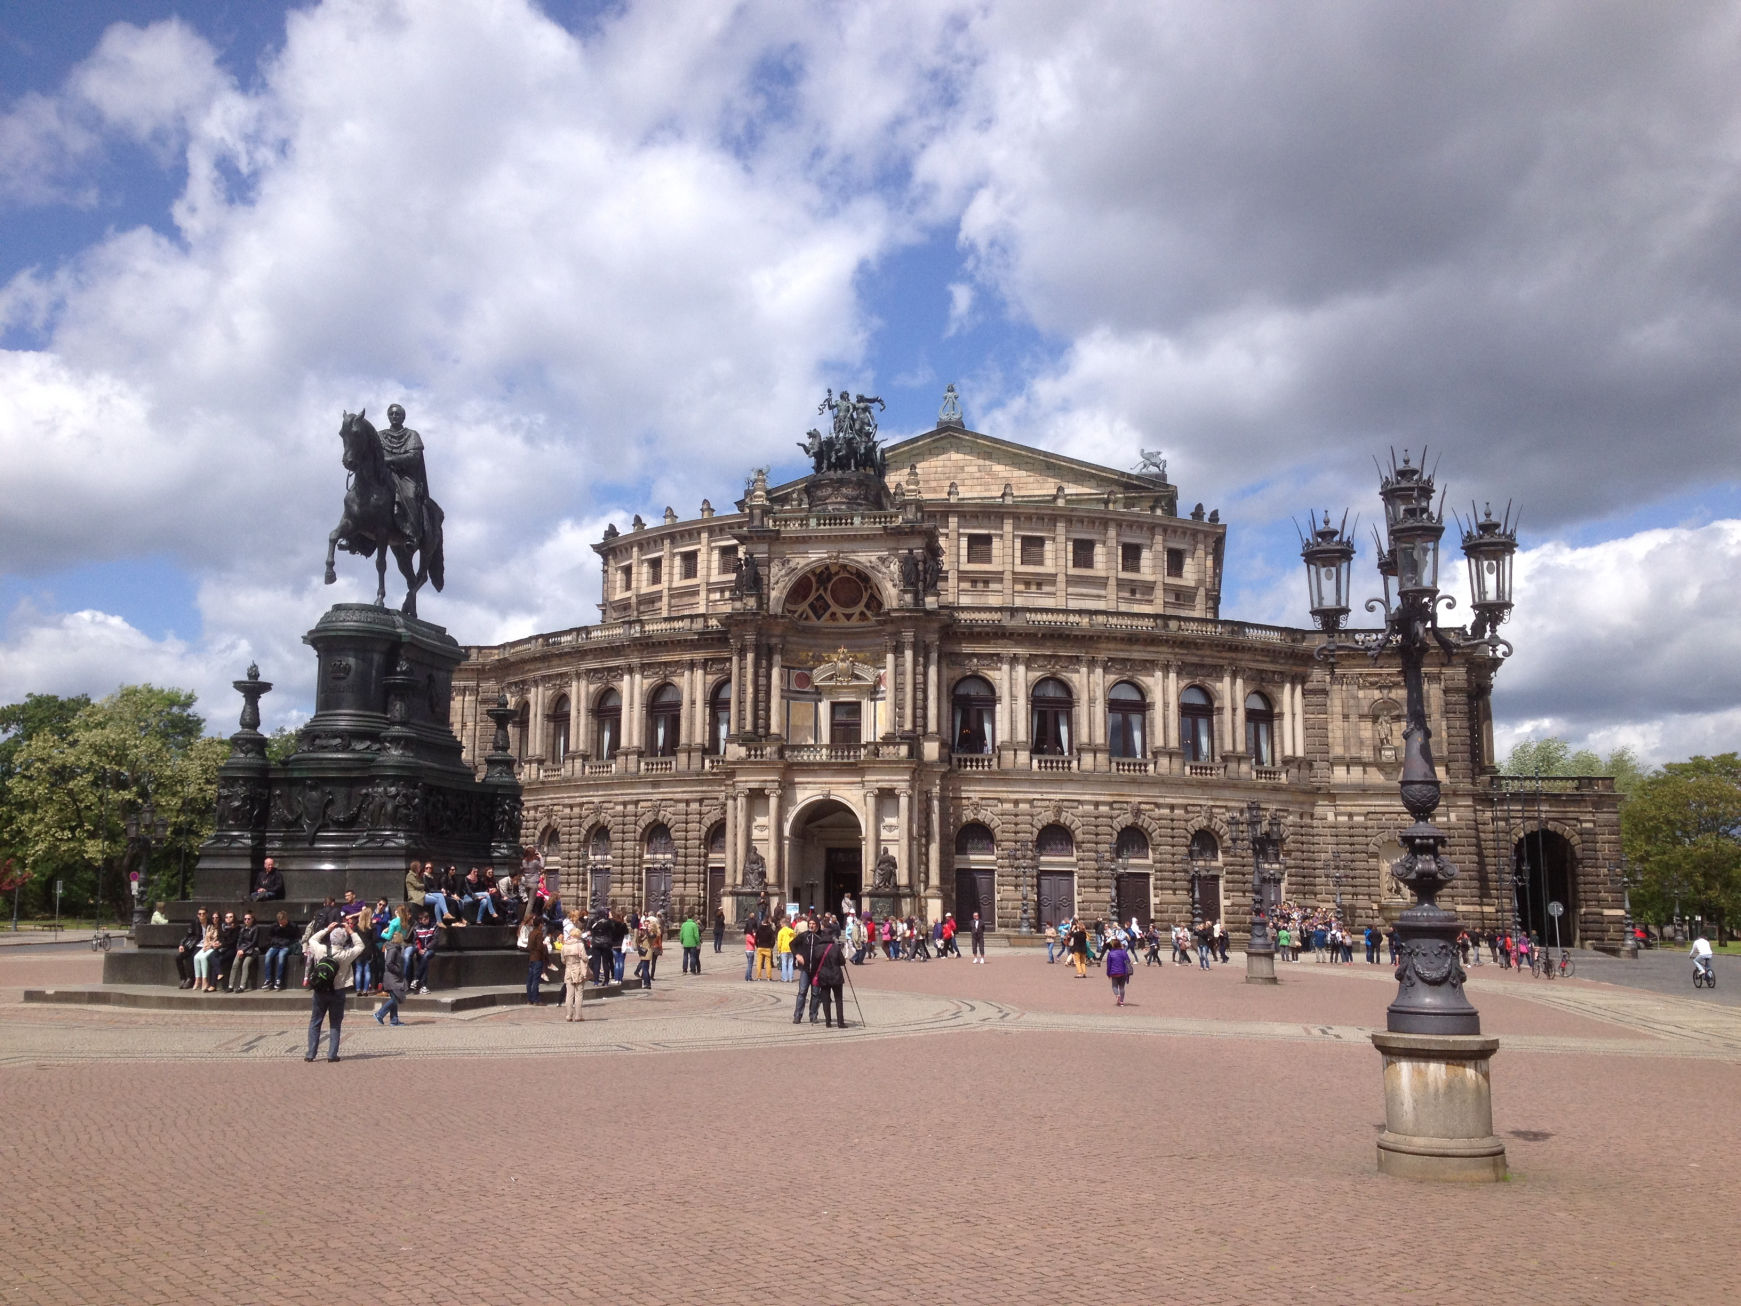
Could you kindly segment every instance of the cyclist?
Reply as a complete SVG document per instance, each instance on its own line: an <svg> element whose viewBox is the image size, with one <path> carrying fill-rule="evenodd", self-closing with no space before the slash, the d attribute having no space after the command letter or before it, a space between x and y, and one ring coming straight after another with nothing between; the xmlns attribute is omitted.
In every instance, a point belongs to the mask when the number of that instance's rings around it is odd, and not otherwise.
<svg viewBox="0 0 1741 1306"><path fill-rule="evenodd" d="M1706 938L1701 935L1693 941L1689 954L1697 971L1707 977L1712 976L1712 947Z"/></svg>

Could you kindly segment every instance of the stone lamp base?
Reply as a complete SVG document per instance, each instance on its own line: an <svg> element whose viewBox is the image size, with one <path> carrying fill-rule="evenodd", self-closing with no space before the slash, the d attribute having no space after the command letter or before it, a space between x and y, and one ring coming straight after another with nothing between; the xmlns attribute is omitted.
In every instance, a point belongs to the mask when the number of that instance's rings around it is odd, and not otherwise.
<svg viewBox="0 0 1741 1306"><path fill-rule="evenodd" d="M1254 953L1248 950L1246 954L1246 967L1245 982L1249 984L1259 984L1274 985L1279 983L1274 953Z"/></svg>
<svg viewBox="0 0 1741 1306"><path fill-rule="evenodd" d="M1475 1035L1438 1036L1376 1032L1371 1039L1383 1057L1386 1127L1378 1141L1378 1170L1386 1175L1435 1181L1477 1183L1502 1181L1507 1175L1505 1148L1492 1127L1490 1060L1499 1047L1499 1039Z"/></svg>

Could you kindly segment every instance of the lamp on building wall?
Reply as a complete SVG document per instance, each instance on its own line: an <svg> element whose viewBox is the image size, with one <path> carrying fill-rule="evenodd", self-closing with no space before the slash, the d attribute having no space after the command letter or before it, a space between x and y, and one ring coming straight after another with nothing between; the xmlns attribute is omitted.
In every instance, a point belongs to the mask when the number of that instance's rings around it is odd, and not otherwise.
<svg viewBox="0 0 1741 1306"><path fill-rule="evenodd" d="M1505 1174L1504 1145L1492 1136L1489 1061L1499 1042L1480 1037L1479 1015L1466 997L1456 941L1462 928L1456 914L1435 901L1458 872L1442 852L1448 839L1430 820L1441 799L1424 699L1423 668L1426 655L1436 647L1448 658L1461 651L1498 661L1511 654L1511 645L1495 633L1512 611L1511 562L1516 550L1516 527L1509 510L1501 523L1490 512L1462 532L1462 547L1469 560L1474 621L1467 632L1440 629L1437 610L1455 602L1438 589L1439 548L1444 529L1443 511L1434 505L1434 480L1405 454L1380 473L1385 532L1377 560L1386 595L1366 602L1367 611L1384 610L1382 631L1338 639L1343 616L1341 578L1352 559L1355 547L1343 531L1329 527L1329 513L1302 548L1315 620L1328 637L1316 652L1321 659L1357 649L1376 661L1393 648L1400 660L1406 699L1401 798L1414 823L1399 835L1404 852L1392 872L1416 897L1397 922L1399 990L1387 1013L1387 1030L1372 1036L1386 1063L1387 1130L1378 1143L1381 1171L1424 1178L1499 1179ZM1474 1092L1455 1093L1446 1085L1466 1083L1472 1069L1479 1083ZM1325 585L1326 570L1336 573L1336 585Z"/></svg>

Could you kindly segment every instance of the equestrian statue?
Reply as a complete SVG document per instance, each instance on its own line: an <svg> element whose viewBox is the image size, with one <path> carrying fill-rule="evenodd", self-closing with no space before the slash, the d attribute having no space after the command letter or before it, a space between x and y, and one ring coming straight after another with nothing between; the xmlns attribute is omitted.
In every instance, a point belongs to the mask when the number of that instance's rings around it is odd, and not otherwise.
<svg viewBox="0 0 1741 1306"><path fill-rule="evenodd" d="M341 425L342 461L348 473L342 518L330 534L324 579L326 585L336 583L335 550L340 547L365 557L375 557L378 579L375 606L385 607L387 554L390 548L408 587L402 610L406 616L416 617L416 594L427 579L439 593L444 586L443 511L429 495L420 434L404 425L405 410L397 403L388 407L389 428L379 431L366 419L366 412L344 413Z"/></svg>

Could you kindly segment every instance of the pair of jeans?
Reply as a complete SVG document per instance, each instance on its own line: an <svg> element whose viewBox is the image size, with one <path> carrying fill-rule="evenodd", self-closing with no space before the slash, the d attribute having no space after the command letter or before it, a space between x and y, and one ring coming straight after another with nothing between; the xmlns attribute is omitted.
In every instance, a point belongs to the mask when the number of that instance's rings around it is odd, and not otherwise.
<svg viewBox="0 0 1741 1306"><path fill-rule="evenodd" d="M746 950L746 968L744 978L746 982L752 981L756 957L756 952L753 950Z"/></svg>
<svg viewBox="0 0 1741 1306"><path fill-rule="evenodd" d="M642 976L642 988L647 989L652 988L656 973L656 969L658 958L658 954L651 954L639 965L638 970Z"/></svg>
<svg viewBox="0 0 1741 1306"><path fill-rule="evenodd" d="M757 947L755 955L756 968L755 973L757 979L772 979L774 975L773 956L771 948Z"/></svg>
<svg viewBox="0 0 1741 1306"><path fill-rule="evenodd" d="M1200 969L1210 969L1210 945L1206 943L1200 943L1198 946L1198 957Z"/></svg>
<svg viewBox="0 0 1741 1306"><path fill-rule="evenodd" d="M238 954L232 963L230 991L239 992L249 987L248 980L250 971L258 965L258 956L249 954Z"/></svg>
<svg viewBox="0 0 1741 1306"><path fill-rule="evenodd" d="M434 948L421 952L413 949L407 954L406 965L406 975L408 986L412 989L427 986L428 971L434 954Z"/></svg>
<svg viewBox="0 0 1741 1306"><path fill-rule="evenodd" d="M612 958L614 950L607 946L593 949L591 959L592 971L595 983L602 984L611 981L613 962Z"/></svg>
<svg viewBox="0 0 1741 1306"><path fill-rule="evenodd" d="M793 978L794 962L793 955L789 952L779 954L781 982L791 982Z"/></svg>
<svg viewBox="0 0 1741 1306"><path fill-rule="evenodd" d="M337 1059L344 1011L345 993L336 989L329 992L311 991L311 1016L308 1029L306 1056L312 1060L317 1053L323 1018L329 1023L328 1060Z"/></svg>
<svg viewBox="0 0 1741 1306"><path fill-rule="evenodd" d="M268 949L265 954L265 984L270 985L276 984L281 985L285 982L290 948L289 944L281 944Z"/></svg>
<svg viewBox="0 0 1741 1306"><path fill-rule="evenodd" d="M801 1023L805 1011L806 1001L811 989L810 978L808 970L800 967L797 971L797 979L799 986L794 1012L793 1023Z"/></svg>
<svg viewBox="0 0 1741 1306"><path fill-rule="evenodd" d="M701 974L701 948L697 945L683 947L683 973Z"/></svg>
<svg viewBox="0 0 1741 1306"><path fill-rule="evenodd" d="M531 1005L538 1005L540 1001L540 988L544 965L543 961L528 961L526 988L527 1003Z"/></svg>
<svg viewBox="0 0 1741 1306"><path fill-rule="evenodd" d="M375 986L379 963L374 957L359 960L354 968L355 991L360 995L370 992Z"/></svg>
<svg viewBox="0 0 1741 1306"><path fill-rule="evenodd" d="M434 922L438 925L451 914L446 895L438 890L423 894L423 905L432 908Z"/></svg>
<svg viewBox="0 0 1741 1306"><path fill-rule="evenodd" d="M377 1014L377 1018L393 1024L401 1023L399 1019L399 998L388 990L385 1000Z"/></svg>
<svg viewBox="0 0 1741 1306"><path fill-rule="evenodd" d="M1055 942L1049 938L1046 943L1047 959L1049 965L1055 963Z"/></svg>
<svg viewBox="0 0 1741 1306"><path fill-rule="evenodd" d="M211 976L212 959L219 954L217 949L200 948L196 953L194 959L194 974L196 981L201 983L210 982Z"/></svg>
<svg viewBox="0 0 1741 1306"><path fill-rule="evenodd" d="M179 980L185 983L190 983L194 980L193 957L191 950L183 949L178 949L175 960Z"/></svg>
<svg viewBox="0 0 1741 1306"><path fill-rule="evenodd" d="M474 923L481 924L486 911L493 921L499 921L499 916L491 896L487 892L473 897L472 902L476 903L476 910L474 914Z"/></svg>
<svg viewBox="0 0 1741 1306"><path fill-rule="evenodd" d="M618 982L622 982L626 961L626 952L622 950L616 950L614 961L614 979Z"/></svg>

